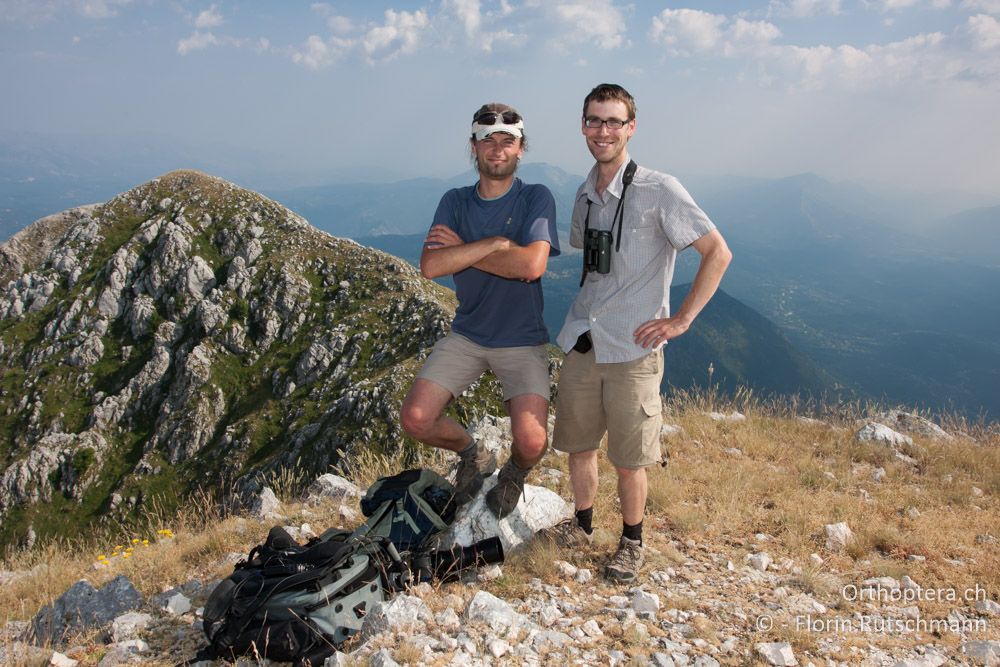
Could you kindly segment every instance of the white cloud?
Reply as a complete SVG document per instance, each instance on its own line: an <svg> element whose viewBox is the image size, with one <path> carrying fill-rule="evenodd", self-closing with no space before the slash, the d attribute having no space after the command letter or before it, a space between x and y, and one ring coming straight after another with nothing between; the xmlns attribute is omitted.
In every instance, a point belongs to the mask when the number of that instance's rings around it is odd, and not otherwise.
<svg viewBox="0 0 1000 667"><path fill-rule="evenodd" d="M334 34L345 35L355 31L355 26L353 21L347 17L339 15L332 15L326 18L327 25Z"/></svg>
<svg viewBox="0 0 1000 667"><path fill-rule="evenodd" d="M603 49L614 49L624 45L626 28L624 17L617 7L611 2L600 0L578 0L570 2L562 2L552 5L546 3L546 7L550 8L555 17L566 30L562 40L571 43L582 43L595 44Z"/></svg>
<svg viewBox="0 0 1000 667"><path fill-rule="evenodd" d="M982 12L989 14L1000 14L1000 0L963 0L961 7L968 10Z"/></svg>
<svg viewBox="0 0 1000 667"><path fill-rule="evenodd" d="M345 35L356 30L354 23L350 18L337 14L330 4L323 2L315 2L309 8L314 12L323 17L328 27L334 34Z"/></svg>
<svg viewBox="0 0 1000 667"><path fill-rule="evenodd" d="M773 53L778 65L794 76L798 75L799 83L808 87L822 87L836 82L852 87L917 79L947 79L958 75L962 65L940 50L946 39L942 33L929 33L882 45L873 45L860 49L846 44L837 47L819 46L806 48L795 46L777 48Z"/></svg>
<svg viewBox="0 0 1000 667"><path fill-rule="evenodd" d="M193 51L201 50L220 44L220 40L211 32L204 32L196 31L190 36L179 41L177 47L178 53L183 56Z"/></svg>
<svg viewBox="0 0 1000 667"><path fill-rule="evenodd" d="M244 38L237 38L225 35L217 35L210 31L201 31L197 30L189 36L178 41L177 51L180 55L185 56L192 52L206 49L210 47L223 46L238 48L250 48L258 52L263 52L270 49L270 41L264 37L254 39Z"/></svg>
<svg viewBox="0 0 1000 667"><path fill-rule="evenodd" d="M79 13L88 18L105 18L112 17L117 15L117 8L127 5L132 0L78 0L76 3Z"/></svg>
<svg viewBox="0 0 1000 667"><path fill-rule="evenodd" d="M737 18L726 32L726 55L734 55L750 51L754 51L769 44L781 36L781 32L774 24L764 21L747 21L742 18Z"/></svg>
<svg viewBox="0 0 1000 667"><path fill-rule="evenodd" d="M498 11L482 13L479 0L445 0L442 4L444 14L440 15L438 25L446 33L453 16L461 24L466 43L482 51L491 52L495 46L501 43L514 46L523 44L527 39L524 34L516 34L506 27L495 30L486 29L501 22L515 10L504 1Z"/></svg>
<svg viewBox="0 0 1000 667"><path fill-rule="evenodd" d="M725 56L733 56L743 53L758 51L780 37L781 33L775 24L765 21L747 21L741 17L731 20L724 15L689 9L671 10L667 9L654 18L649 34L652 41L664 44L672 55L685 56L695 53L708 53L717 52Z"/></svg>
<svg viewBox="0 0 1000 667"><path fill-rule="evenodd" d="M951 7L954 1L950 0L862 0L862 4L866 7L875 9L885 13L904 10L925 4L934 9L945 9Z"/></svg>
<svg viewBox="0 0 1000 667"><path fill-rule="evenodd" d="M384 12L384 23L361 28L348 18L334 14L332 8L325 3L314 3L310 9L324 17L328 26L335 34L326 39L312 34L300 48L290 49L290 56L293 62L314 71L332 66L353 54L361 55L370 63L389 61L400 55L413 53L424 43L426 34L432 29L427 13L423 10L412 12L389 9Z"/></svg>
<svg viewBox="0 0 1000 667"><path fill-rule="evenodd" d="M390 60L402 54L408 54L415 51L430 23L426 12L422 10L411 12L388 9L384 14L385 24L369 29L360 42L369 62Z"/></svg>
<svg viewBox="0 0 1000 667"><path fill-rule="evenodd" d="M89 19L98 19L115 17L118 13L118 9L129 4L132 0L3 0L0 4L0 21L12 23L24 23L30 25L40 25L56 18L60 13L73 13Z"/></svg>
<svg viewBox="0 0 1000 667"><path fill-rule="evenodd" d="M333 65L354 47L355 43L351 40L346 40L332 36L327 42L315 35L311 35L306 41L301 51L293 51L291 57L293 62L312 70L319 70Z"/></svg>
<svg viewBox="0 0 1000 667"><path fill-rule="evenodd" d="M649 34L650 38L669 47L670 51L676 55L687 55L694 52L708 52L714 50L723 40L722 25L727 21L727 17L698 10L686 9L666 9L653 18Z"/></svg>
<svg viewBox="0 0 1000 667"><path fill-rule="evenodd" d="M445 0L441 5L446 9L450 9L456 16L463 26L466 36L470 41L475 39L478 35L482 21L482 17L480 11L480 4L479 0Z"/></svg>
<svg viewBox="0 0 1000 667"><path fill-rule="evenodd" d="M214 4L208 9L201 11L194 20L194 25L197 30L204 30L220 26L223 22L223 17L217 10Z"/></svg>
<svg viewBox="0 0 1000 667"><path fill-rule="evenodd" d="M841 10L841 0L770 0L768 11L768 16L787 16L801 18L819 15L838 15Z"/></svg>
<svg viewBox="0 0 1000 667"><path fill-rule="evenodd" d="M990 16L983 14L979 14L968 19L968 28L973 40L974 47L978 50L983 51L995 49L1000 45L1000 21Z"/></svg>
<svg viewBox="0 0 1000 667"><path fill-rule="evenodd" d="M968 77L991 78L994 67L988 61L970 58L968 46L957 44L949 45L947 36L939 32L921 34L896 42L858 47L844 44L807 46L777 43L782 33L773 23L686 9L662 11L653 21L649 33L650 40L664 46L669 54L680 57L743 59L756 65L762 82L770 85L779 76L793 85L815 88L836 84L854 87L909 80L941 80ZM979 49L993 49L1000 41L1000 24L986 15L981 15L969 21L969 35Z"/></svg>

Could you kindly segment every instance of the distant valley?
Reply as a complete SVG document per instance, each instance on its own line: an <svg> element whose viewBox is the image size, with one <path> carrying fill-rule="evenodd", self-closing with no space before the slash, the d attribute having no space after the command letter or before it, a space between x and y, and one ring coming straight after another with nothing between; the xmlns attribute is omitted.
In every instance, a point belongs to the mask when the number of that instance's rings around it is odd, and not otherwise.
<svg viewBox="0 0 1000 667"><path fill-rule="evenodd" d="M936 409L955 409L972 417L1000 415L1000 298L1000 208L985 198L954 198L950 213L946 199L931 193L906 198L878 196L855 184L830 182L811 174L781 179L683 177L682 181L722 230L736 255L722 286L725 293L772 322L787 344L812 366L802 379L801 387L839 387L854 395ZM376 184L371 171L357 172L359 182L279 190L263 188L264 193L294 210L325 231L386 250L415 262L421 238L445 189L474 182L472 171L447 179L423 178ZM546 183L555 194L565 255L551 261L546 284L547 322L554 334L576 289L579 257L567 247L568 215L580 177L549 165L528 163L520 168L525 181ZM78 174L67 193L54 181L39 181L28 188L6 171L0 174L0 229L7 235L21 227L28 212L35 215L94 200L104 190ZM683 372L685 339L674 343L671 363L676 372L707 382L706 363L695 354L697 368ZM775 388L786 384L737 372L723 373L718 361L713 382L738 382ZM682 253L674 283L691 281L697 258L690 252ZM722 335L715 347L717 358L736 343ZM971 206L966 211L953 210L962 201ZM708 327L711 308L699 324Z"/></svg>
<svg viewBox="0 0 1000 667"><path fill-rule="evenodd" d="M833 184L811 174L776 180L717 179L704 185L705 195L693 194L725 234L736 258L721 287L730 296L766 317L813 370L804 374L815 381L801 384L883 401L960 411L971 417L1000 415L1000 345L995 334L1000 328L1000 263L982 258L1000 245L971 244L987 248L976 253L945 252L925 231L908 233L871 217L888 205L855 185ZM440 194L427 193L429 182L419 184L428 201L410 199L413 182L406 182L397 193L396 184L377 186L382 206L414 205L398 223L409 235L356 234L364 226L359 220L345 221L355 238L415 262L419 254L420 241ZM564 241L565 255L551 260L546 280L546 320L554 335L576 290L579 257ZM521 176L528 181L548 183L556 196L560 228L565 241L573 195L580 179L545 165L526 165ZM690 252L682 254L674 284L692 280L697 258ZM988 217L1000 209L971 211L962 229L989 230ZM340 226L328 224L322 210L315 208L305 213L316 225L337 235ZM783 385L762 377L733 373L743 383L772 389ZM673 368L683 367L682 351L686 345L702 348L682 339L674 343ZM705 363L695 371L680 371L682 375L706 381ZM438 192L474 180L470 173L464 181L438 182ZM714 346L718 357L724 346L739 344L722 336Z"/></svg>

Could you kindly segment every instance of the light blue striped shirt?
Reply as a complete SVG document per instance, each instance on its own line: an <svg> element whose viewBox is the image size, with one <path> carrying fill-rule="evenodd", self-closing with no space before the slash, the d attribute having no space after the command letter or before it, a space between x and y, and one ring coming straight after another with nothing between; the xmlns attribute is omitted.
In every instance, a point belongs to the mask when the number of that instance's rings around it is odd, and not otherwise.
<svg viewBox="0 0 1000 667"><path fill-rule="evenodd" d="M609 274L590 273L570 309L556 342L567 354L583 332L590 330L598 363L613 363L633 361L650 353L653 348L645 349L634 342L634 330L644 322L669 316L669 291L678 252L714 229L714 225L676 178L640 166L626 192L624 204L620 252L612 249ZM590 200L589 228L610 230L622 190L622 177L627 159L601 196L596 192L597 166L592 169L587 179L578 190L572 216L570 246L583 248L584 224ZM612 237L617 240L617 226Z"/></svg>

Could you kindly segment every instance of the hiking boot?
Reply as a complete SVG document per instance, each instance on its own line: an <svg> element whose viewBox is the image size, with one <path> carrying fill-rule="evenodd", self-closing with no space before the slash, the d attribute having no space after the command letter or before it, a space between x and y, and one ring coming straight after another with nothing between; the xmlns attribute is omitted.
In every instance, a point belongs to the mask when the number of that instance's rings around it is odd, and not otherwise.
<svg viewBox="0 0 1000 667"><path fill-rule="evenodd" d="M575 549L583 548L591 546L593 542L593 534L582 530L575 517L569 517L548 528L543 529L535 535L540 539L549 542L557 547Z"/></svg>
<svg viewBox="0 0 1000 667"><path fill-rule="evenodd" d="M530 470L521 470L510 457L499 472L496 485L487 493L486 500L487 506L498 519L502 519L509 515L516 507L523 492L525 479Z"/></svg>
<svg viewBox="0 0 1000 667"><path fill-rule="evenodd" d="M642 545L640 541L629 539L623 536L620 540L618 549L605 568L604 577L614 583L631 583L637 579L638 573L645 560Z"/></svg>
<svg viewBox="0 0 1000 667"><path fill-rule="evenodd" d="M475 456L461 456L455 478L455 499L458 504L462 505L470 501L480 490L486 477L491 476L498 466L495 454L482 445L477 445Z"/></svg>

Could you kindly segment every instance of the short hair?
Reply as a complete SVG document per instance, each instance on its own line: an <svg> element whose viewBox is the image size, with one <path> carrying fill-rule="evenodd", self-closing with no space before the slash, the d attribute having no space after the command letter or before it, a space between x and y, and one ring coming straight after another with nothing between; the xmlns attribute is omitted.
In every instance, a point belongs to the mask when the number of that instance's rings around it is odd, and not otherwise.
<svg viewBox="0 0 1000 667"><path fill-rule="evenodd" d="M497 102L485 103L475 111L472 118L473 122L483 113L492 112L502 113L508 111L513 111L523 118L518 110L509 105ZM521 144L521 148L527 151L528 145L527 137L522 128ZM474 145L477 142L474 134L469 138Z"/></svg>
<svg viewBox="0 0 1000 667"><path fill-rule="evenodd" d="M614 84L602 83L591 90L584 100L583 109L583 117L586 117L588 105L592 102L596 102L619 101L624 103L626 107L629 121L636 119L636 106L635 101L631 94L620 85Z"/></svg>

